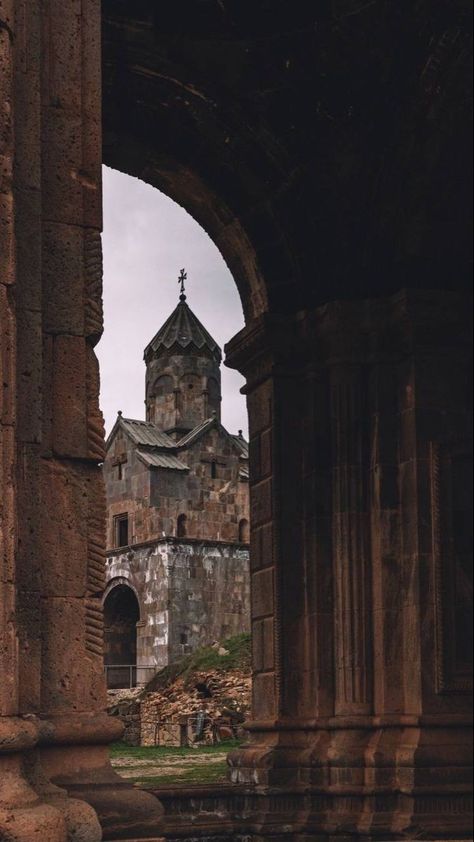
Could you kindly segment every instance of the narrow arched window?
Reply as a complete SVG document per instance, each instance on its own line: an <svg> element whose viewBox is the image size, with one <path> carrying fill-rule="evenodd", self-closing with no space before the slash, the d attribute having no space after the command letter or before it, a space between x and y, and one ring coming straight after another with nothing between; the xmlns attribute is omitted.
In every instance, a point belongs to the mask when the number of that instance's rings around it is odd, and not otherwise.
<svg viewBox="0 0 474 842"><path fill-rule="evenodd" d="M249 543L249 537L250 539L249 530L249 523L247 519L241 519L239 523L239 543Z"/></svg>
<svg viewBox="0 0 474 842"><path fill-rule="evenodd" d="M181 538L186 536L186 526L187 518L185 514L179 514L177 521L177 537Z"/></svg>

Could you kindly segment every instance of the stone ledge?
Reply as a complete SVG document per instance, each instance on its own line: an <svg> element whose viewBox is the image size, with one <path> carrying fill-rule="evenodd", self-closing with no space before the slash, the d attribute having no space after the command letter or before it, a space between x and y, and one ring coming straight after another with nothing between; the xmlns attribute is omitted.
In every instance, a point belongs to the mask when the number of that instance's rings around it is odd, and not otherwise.
<svg viewBox="0 0 474 842"><path fill-rule="evenodd" d="M335 826L337 804L342 795L334 794L333 798L325 798L318 794L272 787L271 791L244 786L225 784L218 787L202 786L183 788L173 786L147 790L160 799L165 811L163 831L167 842L223 842L228 839L237 842L323 842L345 842L349 837L367 842L393 842L417 837L417 819L416 808L407 815L407 826L393 831L390 816L394 809L393 803L387 803L388 813L384 814L381 805L374 815L374 829L357 829L362 810L362 801L358 801L351 816L346 816L347 827ZM425 842L472 842L472 828L466 819L465 827L457 826L455 835L426 836ZM446 830L451 821L445 812ZM331 804L333 799L336 812L332 817ZM370 807L371 801L369 796L366 800Z"/></svg>

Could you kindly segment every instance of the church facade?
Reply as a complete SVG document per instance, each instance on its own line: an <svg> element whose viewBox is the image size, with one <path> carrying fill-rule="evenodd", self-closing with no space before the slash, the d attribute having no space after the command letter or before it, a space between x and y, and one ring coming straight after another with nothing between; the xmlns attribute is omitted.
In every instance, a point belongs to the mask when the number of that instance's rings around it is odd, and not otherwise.
<svg viewBox="0 0 474 842"><path fill-rule="evenodd" d="M128 681L127 668L136 664L139 683L149 677L147 670L160 668L193 651L197 647L249 630L250 601L249 584L249 528L248 445L241 432L233 436L221 425L221 350L190 308L183 292L177 307L145 349L146 377L146 420L128 419L119 414L106 444L106 456L103 467L107 500L107 537L106 588L104 593L105 661L111 687Z"/></svg>

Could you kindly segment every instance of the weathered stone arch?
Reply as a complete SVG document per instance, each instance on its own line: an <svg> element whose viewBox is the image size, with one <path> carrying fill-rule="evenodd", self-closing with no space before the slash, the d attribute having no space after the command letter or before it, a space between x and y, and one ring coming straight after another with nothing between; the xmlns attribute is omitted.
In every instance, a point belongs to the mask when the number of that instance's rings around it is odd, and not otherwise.
<svg viewBox="0 0 474 842"><path fill-rule="evenodd" d="M143 607L141 603L141 597L136 587L129 577L125 575L121 575L110 579L105 588L102 597L102 604L104 604L111 591L118 586L125 586L132 590L137 600L139 609L139 620L143 615Z"/></svg>
<svg viewBox="0 0 474 842"><path fill-rule="evenodd" d="M144 142L138 143L135 138L112 132L113 144L109 146L106 139L104 149L104 163L127 174L137 177L165 193L190 213L209 235L221 253L233 276L240 294L243 310L247 318L254 318L267 310L267 296L265 284L255 251L242 223L205 181L178 161L161 156Z"/></svg>
<svg viewBox="0 0 474 842"><path fill-rule="evenodd" d="M236 834L283 834L334 838L335 832L382 840L392 835L469 836L470 677L456 653L465 553L454 525L465 515L462 478L472 452L467 390L471 270L470 125L471 4L463 2L381 3L336 2L319 4L103 1L104 155L100 151L100 8L96 2L62 3L10 0L2 5L0 48L2 78L0 307L2 575L0 660L7 680L0 685L0 780L9 790L0 804L0 836L66 842L70 816L87 842L99 842L101 831L88 802L97 809L108 838L159 833L161 809L155 799L117 779L109 767L106 744L119 734L106 715L101 656L101 595L104 577L103 492L99 467L104 455L95 346L102 331L100 168L103 160L158 187L184 206L210 234L229 265L240 292L248 328L229 344L230 362L246 374L251 444L254 703L250 745L230 757L233 780L246 782L250 821ZM49 790L44 775L83 800L81 804Z"/></svg>
<svg viewBox="0 0 474 842"><path fill-rule="evenodd" d="M168 395L173 393L175 386L174 380L170 375L164 374L157 377L151 387L150 391L150 395L159 396Z"/></svg>
<svg viewBox="0 0 474 842"><path fill-rule="evenodd" d="M109 583L113 586L107 588L103 600L104 624L104 664L106 668L107 686L111 688L134 686L137 680L136 669L138 662L137 639L137 625L140 620L140 605L135 591L125 579L120 582Z"/></svg>

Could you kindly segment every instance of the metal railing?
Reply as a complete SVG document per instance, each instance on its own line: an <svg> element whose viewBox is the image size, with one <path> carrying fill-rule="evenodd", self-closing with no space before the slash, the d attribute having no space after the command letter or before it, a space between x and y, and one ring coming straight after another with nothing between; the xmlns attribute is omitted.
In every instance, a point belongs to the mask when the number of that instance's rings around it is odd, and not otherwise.
<svg viewBox="0 0 474 842"><path fill-rule="evenodd" d="M104 669L107 689L132 689L136 687L144 686L160 668L155 665L117 664L104 665Z"/></svg>

